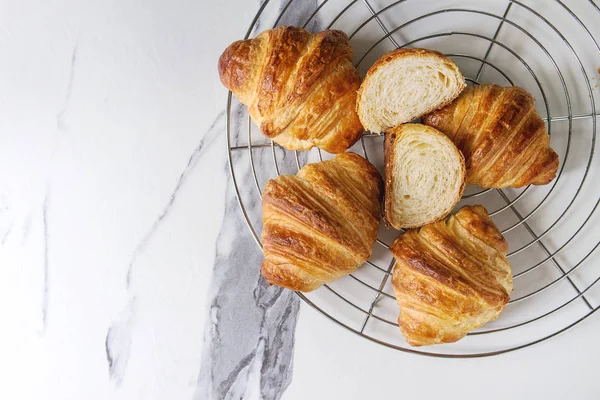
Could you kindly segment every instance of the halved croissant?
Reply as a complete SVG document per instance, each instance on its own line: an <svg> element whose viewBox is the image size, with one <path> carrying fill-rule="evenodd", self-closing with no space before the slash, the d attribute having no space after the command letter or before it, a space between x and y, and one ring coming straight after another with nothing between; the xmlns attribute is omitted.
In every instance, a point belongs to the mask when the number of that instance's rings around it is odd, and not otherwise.
<svg viewBox="0 0 600 400"><path fill-rule="evenodd" d="M408 231L395 240L390 249L397 261L392 282L397 301L400 307L399 326L408 343L415 346L454 342L464 337L468 332L498 317L509 301L509 295L512 290L512 270L506 258L507 243L482 206L466 206L453 215L442 221L427 225L417 230Z"/></svg>
<svg viewBox="0 0 600 400"><path fill-rule="evenodd" d="M311 291L354 271L370 257L377 233L380 216L380 204L383 184L380 174L367 160L353 153L342 153L332 160L306 165L295 175L283 175L268 181L263 194L263 229L261 237L265 259L261 268L262 275L269 283L297 291Z"/></svg>
<svg viewBox="0 0 600 400"><path fill-rule="evenodd" d="M467 182L486 188L521 187L529 184L540 185L547 184L555 178L559 162L558 156L550 146L550 140L543 121L535 110L533 98L527 91L518 87L502 87L495 85L470 86L452 103L425 116L422 122L445 133L463 153L466 159L467 175Z"/></svg>
<svg viewBox="0 0 600 400"><path fill-rule="evenodd" d="M384 207L386 221L396 229L416 228L444 218L460 200L465 187L465 162L461 153L447 136L433 128L422 124L403 124L386 131L384 152L385 164L385 194Z"/></svg>
<svg viewBox="0 0 600 400"><path fill-rule="evenodd" d="M363 129L355 110L356 93L360 85L360 77L352 63L353 53L347 36L343 31L329 30L314 34L300 28L290 27L280 27L260 33L255 39L233 42L219 58L218 70L222 83L237 96L240 102L248 106L250 115L263 134L289 150L306 150L316 146L331 153L342 153L360 138Z"/></svg>
<svg viewBox="0 0 600 400"><path fill-rule="evenodd" d="M465 79L454 62L442 54L433 50L413 48L401 48L386 54L379 58L369 69L359 89L357 100L357 112L362 123L365 128L375 133L379 133L422 116L449 103L457 97L466 86Z"/></svg>

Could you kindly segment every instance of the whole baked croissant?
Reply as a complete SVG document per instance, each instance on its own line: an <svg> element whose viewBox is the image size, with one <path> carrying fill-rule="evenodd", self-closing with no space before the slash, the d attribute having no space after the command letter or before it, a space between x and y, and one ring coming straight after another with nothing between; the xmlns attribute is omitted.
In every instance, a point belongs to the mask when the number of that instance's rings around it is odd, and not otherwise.
<svg viewBox="0 0 600 400"><path fill-rule="evenodd" d="M261 237L265 259L261 268L262 275L269 283L297 291L311 291L354 271L370 257L377 233L380 216L380 204L382 192L382 179L376 168L363 158L353 153L342 153L332 160L306 165L295 175L283 175L267 182L263 195L263 229Z"/></svg>
<svg viewBox="0 0 600 400"><path fill-rule="evenodd" d="M423 122L445 133L465 155L467 171L467 182L486 188L521 187L529 184L540 185L547 184L555 178L559 162L558 156L550 146L550 140L543 121L535 110L533 98L528 92L519 87L502 87L494 85L469 86L454 102L424 117Z"/></svg>
<svg viewBox="0 0 600 400"><path fill-rule="evenodd" d="M360 85L360 76L352 64L353 53L347 36L343 31L329 30L314 34L300 28L290 27L280 27L260 33L255 39L233 42L219 58L218 69L222 83L237 96L240 102L248 106L250 115L263 134L289 150L306 150L316 146L331 153L342 153L360 138L363 129L355 110L356 93Z"/></svg>
<svg viewBox="0 0 600 400"><path fill-rule="evenodd" d="M442 221L427 225L417 230L410 230L398 237L390 248L397 262L393 275L392 283L396 298L400 307L399 326L408 343L415 346L454 342L462 338L470 331L498 317L509 301L509 295L512 290L512 270L506 258L507 243L482 206L466 206L453 215Z"/></svg>

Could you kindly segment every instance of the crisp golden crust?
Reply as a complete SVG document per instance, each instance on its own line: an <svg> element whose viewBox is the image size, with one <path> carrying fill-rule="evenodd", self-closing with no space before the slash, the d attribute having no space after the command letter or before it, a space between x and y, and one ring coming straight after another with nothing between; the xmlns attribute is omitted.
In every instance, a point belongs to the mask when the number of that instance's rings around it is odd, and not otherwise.
<svg viewBox="0 0 600 400"><path fill-rule="evenodd" d="M262 275L272 284L299 291L310 291L354 271L370 257L377 233L381 210L382 180L377 170L365 159L353 153L342 153L332 160L307 165L300 170L296 176L283 175L269 181L263 193L263 229L261 237L265 258L261 268Z"/></svg>
<svg viewBox="0 0 600 400"><path fill-rule="evenodd" d="M329 30L314 34L300 28L290 27L279 27L261 33L254 39L233 42L222 54L218 63L218 71L223 85L233 92L243 104L248 106L250 115L263 134L289 150L307 150L315 146L332 153L342 153L359 139L363 130L355 110L356 93L360 85L360 77L352 64L353 53L347 36L343 31Z"/></svg>
<svg viewBox="0 0 600 400"><path fill-rule="evenodd" d="M384 204L384 222L388 228L393 227L397 229L407 229L416 228L423 225L432 223L440 220L447 216L452 210L455 205L459 202L466 186L466 174L465 161L463 155L455 146L450 146L454 149L457 159L459 159L461 164L461 186L451 204L441 215L417 226L401 226L398 222L394 220L394 214L392 210L393 201L392 196L394 192L394 174L392 173L394 165L397 161L394 153L395 143L400 137L405 125L400 125L385 132L384 147L385 185ZM446 137L439 131L432 129L430 134L442 136Z"/></svg>
<svg viewBox="0 0 600 400"><path fill-rule="evenodd" d="M445 133L465 155L467 170L467 182L487 188L520 187L531 184L542 185L549 183L555 178L559 163L558 155L550 148L550 140L543 121L535 110L533 98L527 91L518 87L502 87L495 85L481 85L467 88L456 100L449 105L425 116L423 122Z"/></svg>
<svg viewBox="0 0 600 400"><path fill-rule="evenodd" d="M356 110L359 116L364 112L360 109L364 104L359 100L363 98L363 92L369 83L369 81L375 74L380 69L384 68L398 59L403 57L436 58L446 64L457 73L462 76L454 62L440 52L431 49L411 48L401 48L390 52L379 58L368 70L358 91L357 95ZM434 108L425 111L423 114L425 114L450 104L453 100L457 98L466 86L463 77L461 85L456 87L456 92L448 100L438 105ZM415 115L415 118L420 117Z"/></svg>
<svg viewBox="0 0 600 400"><path fill-rule="evenodd" d="M483 206L466 206L445 220L424 226L420 229L408 231L396 239L390 249L397 261L392 282L397 301L400 307L399 326L408 343L416 346L455 342L472 330L498 317L508 303L512 289L512 270L506 258L507 245L499 230L495 227Z"/></svg>
<svg viewBox="0 0 600 400"><path fill-rule="evenodd" d="M383 220L385 225L388 229L394 226L390 222L392 212L392 202L388 195L393 192L393 178L391 173L393 166L393 145L396 139L396 135L392 132L385 133L384 140L384 189L383 212Z"/></svg>

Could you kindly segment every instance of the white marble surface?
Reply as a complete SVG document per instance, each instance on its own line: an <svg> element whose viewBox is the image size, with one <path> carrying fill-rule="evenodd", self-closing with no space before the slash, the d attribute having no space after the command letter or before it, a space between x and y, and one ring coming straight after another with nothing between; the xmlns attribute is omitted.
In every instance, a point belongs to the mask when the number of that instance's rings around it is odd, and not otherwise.
<svg viewBox="0 0 600 400"><path fill-rule="evenodd" d="M216 75L216 60L227 44L242 37L259 6L258 0L232 1L81 1L0 0L0 312L3 326L0 332L0 399L198 399L213 398L358 399L396 397L596 399L600 396L598 374L600 317L595 316L564 335L528 349L493 358L469 360L440 360L400 353L362 339L332 324L290 293L266 287L257 274L261 256L237 208L227 170L223 112L227 95ZM289 23L315 6L315 1L290 8Z"/></svg>

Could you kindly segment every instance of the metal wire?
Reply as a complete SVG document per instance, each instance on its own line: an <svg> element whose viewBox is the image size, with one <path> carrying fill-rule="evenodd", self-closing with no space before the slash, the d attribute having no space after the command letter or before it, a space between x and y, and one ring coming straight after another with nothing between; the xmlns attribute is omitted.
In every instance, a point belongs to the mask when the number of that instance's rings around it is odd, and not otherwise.
<svg viewBox="0 0 600 400"><path fill-rule="evenodd" d="M345 280L356 282L372 296L364 308L328 284L319 290L331 293L344 304L364 317L355 326L343 321L332 312L323 311L327 303L319 303L303 293L297 293L303 300L328 318L352 332L380 344L406 352L437 357L458 358L492 356L528 347L556 336L588 318L599 310L585 297L600 280L600 276L581 290L571 278L600 246L600 238L596 238L595 246L569 267L559 263L556 256L569 246L595 216L600 200L600 196L580 227L562 243L555 243L553 252L541 240L551 233L565 217L573 215L574 205L584 187L594 158L598 114L589 76L579 56L569 41L554 24L533 8L515 0L508 0L501 16L485 10L459 8L447 8L424 13L391 29L386 26L385 14L406 3L418 8L418 0L400 0L391 2L377 11L368 0L348 2L331 20L327 28L333 27L350 9L357 10L361 5L369 16L348 36L352 39L374 20L381 30L382 36L373 43L356 63L357 68L383 41L387 40L395 47L418 45L427 40L462 36L488 42L484 56L480 57L466 52L446 55L452 58L463 58L482 63L474 77L465 77L472 84L479 84L485 68L490 68L502 76L510 86L514 84L510 71L505 71L488 59L496 47L508 53L527 71L537 86L542 96L548 133L552 134L553 123L564 120L568 123L565 154L556 178L545 195L528 213L522 214L515 206L537 188L527 187L511 200L503 190L483 189L462 198L480 198L485 205L489 195L497 192L506 204L490 212L490 216L500 216L509 211L519 221L504 229L503 234L522 226L531 236L531 241L508 253L509 257L522 253L535 244L547 255L544 259L514 274L515 287L519 286L520 279L550 262L559 271L559 277L510 301L506 313L516 304L521 304L545 293L553 294L564 280L576 293L559 305L532 317L504 326L479 330L468 334L471 338L487 334L498 349L490 351L463 351L449 352L439 347L425 351L392 342L378 332L376 322L397 326L396 322L387 319L377 312L380 301L396 299L384 290L394 265L394 259L385 267L378 266L375 260L368 260L363 268L370 269L381 278L378 285L374 285L355 273L337 282L336 287L345 287ZM253 142L250 119L248 115L248 145L232 145L231 118L232 96L229 92L227 104L227 121L226 126L228 157L232 180L241 210L255 240L262 247L258 233L251 221L245 202L260 199L261 191L253 150L271 148L275 174L280 174L277 151L286 151L272 141ZM543 215L543 207L547 208L560 182L570 153L572 140L582 139L573 136L573 120L592 120L590 148L582 178L566 206L543 232L537 234L530 223L534 216ZM561 69L549 50L525 28L510 18L511 12L527 13L564 44L581 73L581 82L585 83L591 112L574 114L569 89ZM555 72L563 92L568 115L552 115L544 86L533 69L510 43L503 42L499 37L505 26L509 26L524 35L546 55L550 69ZM400 44L395 34L400 31L410 29L412 25L438 15L450 15L458 13L475 14L499 22L492 37L468 31L469 27L459 31L436 32ZM588 308L584 316L577 316L566 325L519 344L502 344L498 337L504 332L540 322L561 311L565 313L569 305L575 304L579 300ZM251 176L256 190L252 199L244 199L240 189L233 152L247 150ZM600 46L590 31L577 15L560 0L554 0L581 29L591 46L589 50L600 56ZM323 0L305 21L297 21L296 25L305 27L322 13L330 0ZM244 38L250 37L265 9L272 4L267 0L262 3ZM360 148L364 156L369 159L366 141L383 136L366 132L361 138ZM287 0L280 10L274 25L278 24L295 0ZM298 151L294 152L297 169L302 168ZM600 16L600 8L590 0L594 12ZM377 243L386 249L390 246L379 237ZM319 161L324 158L318 149ZM554 201L552 208L561 206ZM576 154L577 159L582 158L582 154Z"/></svg>

